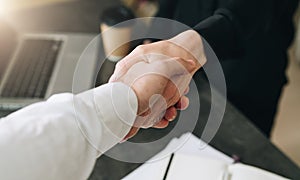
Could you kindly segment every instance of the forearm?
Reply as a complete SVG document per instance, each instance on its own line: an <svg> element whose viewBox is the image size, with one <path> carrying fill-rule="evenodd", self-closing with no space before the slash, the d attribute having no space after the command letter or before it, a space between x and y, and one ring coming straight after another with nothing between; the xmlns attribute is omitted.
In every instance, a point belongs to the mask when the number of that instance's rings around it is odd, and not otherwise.
<svg viewBox="0 0 300 180"><path fill-rule="evenodd" d="M114 83L97 88L75 96L71 94L62 94L51 97L48 101L35 104L27 107L8 116L0 121L0 179L87 179L93 168L96 158L125 137L134 121L137 108L137 100L132 90L128 87L120 83ZM125 124L124 119L127 121Z"/></svg>

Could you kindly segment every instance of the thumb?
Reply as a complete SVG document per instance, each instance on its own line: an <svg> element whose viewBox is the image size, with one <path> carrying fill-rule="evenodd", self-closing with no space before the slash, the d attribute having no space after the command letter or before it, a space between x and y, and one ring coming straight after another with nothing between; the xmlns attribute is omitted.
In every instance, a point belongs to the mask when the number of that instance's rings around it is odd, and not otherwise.
<svg viewBox="0 0 300 180"><path fill-rule="evenodd" d="M126 141L134 136L138 133L139 129L138 127L132 127L128 133L121 142L121 143L125 141Z"/></svg>

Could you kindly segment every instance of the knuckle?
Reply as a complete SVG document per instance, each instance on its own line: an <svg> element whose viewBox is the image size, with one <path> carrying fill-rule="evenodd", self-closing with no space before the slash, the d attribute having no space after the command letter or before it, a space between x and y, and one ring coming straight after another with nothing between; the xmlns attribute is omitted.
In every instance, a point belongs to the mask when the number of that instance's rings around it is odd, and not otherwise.
<svg viewBox="0 0 300 180"><path fill-rule="evenodd" d="M144 53L146 49L146 45L140 45L136 47L136 51L138 51L140 53Z"/></svg>
<svg viewBox="0 0 300 180"><path fill-rule="evenodd" d="M117 63L115 67L115 68L119 70L123 68L125 65L124 61L121 61L117 62Z"/></svg>
<svg viewBox="0 0 300 180"><path fill-rule="evenodd" d="M122 65L120 60L119 62L117 62L116 66L115 64L116 69L119 69Z"/></svg>

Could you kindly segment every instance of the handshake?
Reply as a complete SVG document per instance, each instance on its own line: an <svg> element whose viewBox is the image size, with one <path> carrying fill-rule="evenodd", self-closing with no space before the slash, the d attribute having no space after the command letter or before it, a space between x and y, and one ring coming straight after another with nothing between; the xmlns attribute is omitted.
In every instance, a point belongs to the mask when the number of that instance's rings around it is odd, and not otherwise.
<svg viewBox="0 0 300 180"><path fill-rule="evenodd" d="M196 32L192 30L188 30L171 39L167 40L139 46L135 49L127 56L117 63L116 68L109 81L110 82L121 82L130 87L136 94L138 101L138 107L137 116L133 126L124 139L124 141L134 136L140 128L148 128L152 127L157 128L164 128L168 126L169 122L173 121L177 115L177 110L183 110L187 108L190 100L185 96L188 92L190 82L194 73L206 63L206 57L203 48L203 44L200 35Z"/></svg>

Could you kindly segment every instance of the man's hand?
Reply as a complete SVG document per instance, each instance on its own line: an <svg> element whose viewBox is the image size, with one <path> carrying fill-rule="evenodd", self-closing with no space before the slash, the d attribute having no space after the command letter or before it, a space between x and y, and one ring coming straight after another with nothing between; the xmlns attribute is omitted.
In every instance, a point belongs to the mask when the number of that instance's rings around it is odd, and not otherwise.
<svg viewBox="0 0 300 180"><path fill-rule="evenodd" d="M126 138L130 137L136 133L139 128L147 128L155 126L162 128L168 125L169 121L173 120L176 115L176 110L174 106L183 95L189 84L192 77L192 72L196 70L196 65L193 60L185 60L178 58L173 59L165 59L160 61L146 62L139 62L133 65L128 71L115 82L121 82L131 87L137 96L138 102L138 108L137 117L131 131Z"/></svg>
<svg viewBox="0 0 300 180"><path fill-rule="evenodd" d="M139 46L117 64L115 71L110 80L110 82L120 81L130 86L134 90L137 95L139 103L138 117L134 126L125 138L127 139L135 135L140 127L148 128L149 127L163 128L167 126L170 121L174 120L177 114L176 109L185 109L188 105L188 98L184 96L188 91L188 85L193 74L207 61L203 50L201 37L196 32L189 30L167 41L162 41L150 44ZM156 93L162 97L156 96L156 101L160 99L158 104L153 97ZM153 102L157 103L154 106Z"/></svg>

